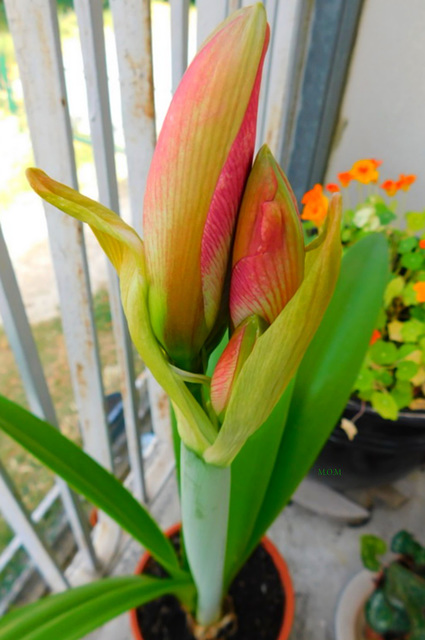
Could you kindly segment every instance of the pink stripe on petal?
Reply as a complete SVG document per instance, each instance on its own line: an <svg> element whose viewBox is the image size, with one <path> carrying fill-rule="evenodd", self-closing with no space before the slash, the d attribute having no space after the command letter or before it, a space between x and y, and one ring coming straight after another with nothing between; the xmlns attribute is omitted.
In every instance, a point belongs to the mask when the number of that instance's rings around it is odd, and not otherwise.
<svg viewBox="0 0 425 640"><path fill-rule="evenodd" d="M233 384L237 370L240 351L247 326L244 326L235 332L229 342L219 360L214 371L211 383L211 402L214 410L218 415L225 409L229 401Z"/></svg>
<svg viewBox="0 0 425 640"><path fill-rule="evenodd" d="M262 68L269 41L269 28L268 26L262 54L250 99L243 121L219 176L206 220L202 239L201 252L201 271L205 318L207 326L212 328L219 308L227 270L230 260L230 251L238 210L246 181L252 164L252 160L255 143L257 114Z"/></svg>

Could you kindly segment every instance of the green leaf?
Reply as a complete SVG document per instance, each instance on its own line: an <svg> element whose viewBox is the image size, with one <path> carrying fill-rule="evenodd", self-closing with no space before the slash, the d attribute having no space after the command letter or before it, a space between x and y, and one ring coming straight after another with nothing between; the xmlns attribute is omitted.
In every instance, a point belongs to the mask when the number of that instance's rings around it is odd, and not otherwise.
<svg viewBox="0 0 425 640"><path fill-rule="evenodd" d="M396 376L399 380L406 381L410 380L418 373L419 367L415 362L406 360L399 363L396 370Z"/></svg>
<svg viewBox="0 0 425 640"><path fill-rule="evenodd" d="M402 293L402 297L403 303L407 306L412 306L417 304L417 294L413 287L415 285L411 282L409 282L405 287Z"/></svg>
<svg viewBox="0 0 425 640"><path fill-rule="evenodd" d="M397 348L394 343L382 340L378 340L370 347L369 351L369 355L373 362L380 365L389 365L393 363L397 360L398 355Z"/></svg>
<svg viewBox="0 0 425 640"><path fill-rule="evenodd" d="M420 231L425 228L425 212L411 212L406 214L407 225L408 231L415 232Z"/></svg>
<svg viewBox="0 0 425 640"><path fill-rule="evenodd" d="M189 580L179 579L161 579L145 576L131 576L108 578L79 587L57 595L50 596L33 604L20 608L0 619L0 640L77 640L116 616L126 611L166 594L174 594L189 606L193 603L194 589Z"/></svg>
<svg viewBox="0 0 425 640"><path fill-rule="evenodd" d="M309 470L342 413L352 390L354 382L364 358L380 307L383 292L388 280L388 248L385 238L380 234L371 234L350 248L343 257L340 275L334 294L320 326L303 359L298 371L288 417L268 489L251 538L249 550L254 548L264 533L288 501L302 479Z"/></svg>
<svg viewBox="0 0 425 640"><path fill-rule="evenodd" d="M377 214L382 225L387 225L391 222L397 219L397 217L385 204L381 203L376 203L375 208L376 214Z"/></svg>
<svg viewBox="0 0 425 640"><path fill-rule="evenodd" d="M371 399L371 403L374 410L378 413L384 418L390 420L396 420L398 416L398 409L397 404L394 398L387 392L379 392L377 391L372 394Z"/></svg>
<svg viewBox="0 0 425 640"><path fill-rule="evenodd" d="M393 299L400 296L404 288L405 284L403 277L399 276L392 279L388 284L385 290L384 297L384 302L386 308L392 303Z"/></svg>
<svg viewBox="0 0 425 640"><path fill-rule="evenodd" d="M393 382L393 376L391 372L385 369L380 370L376 371L376 379L386 386L390 386Z"/></svg>
<svg viewBox="0 0 425 640"><path fill-rule="evenodd" d="M360 391L366 391L373 388L375 380L375 376L374 372L369 369L363 368L360 372L354 385L354 388Z"/></svg>
<svg viewBox="0 0 425 640"><path fill-rule="evenodd" d="M391 395L395 401L399 410L403 409L408 407L413 398L413 392L411 383L407 381L403 381L399 380L391 391Z"/></svg>
<svg viewBox="0 0 425 640"><path fill-rule="evenodd" d="M250 437L231 465L231 493L225 575L225 587L229 586L234 576L240 568L244 558L244 554L255 525L256 520L264 499L273 469L285 425L294 386L292 381L287 388L276 406L266 421L258 431Z"/></svg>
<svg viewBox="0 0 425 640"><path fill-rule="evenodd" d="M385 554L387 551L387 544L383 539L371 534L367 534L360 537L361 555L362 561L364 566L371 571L375 572L379 571L381 567L381 563L376 556Z"/></svg>
<svg viewBox="0 0 425 640"><path fill-rule="evenodd" d="M404 344L402 345L401 345L398 351L398 357L399 359L403 359L410 355L412 353L417 350L417 346L413 344Z"/></svg>
<svg viewBox="0 0 425 640"><path fill-rule="evenodd" d="M421 268L423 264L424 260L423 256L421 252L416 252L412 253L407 253L403 255L400 262L403 267L411 271L415 271Z"/></svg>
<svg viewBox="0 0 425 640"><path fill-rule="evenodd" d="M410 252L415 249L418 245L418 240L415 236L411 236L401 240L398 246L398 253L401 254L405 254Z"/></svg>
<svg viewBox="0 0 425 640"><path fill-rule="evenodd" d="M173 575L181 574L175 552L170 542L150 515L112 474L107 471L71 441L66 438L55 428L4 397L0 396L0 428L45 465L65 480L68 484L107 514L151 552L155 559Z"/></svg>
<svg viewBox="0 0 425 640"><path fill-rule="evenodd" d="M412 319L403 323L402 334L403 337L406 342L411 342L416 343L421 336L425 333L425 323L422 322L416 319Z"/></svg>

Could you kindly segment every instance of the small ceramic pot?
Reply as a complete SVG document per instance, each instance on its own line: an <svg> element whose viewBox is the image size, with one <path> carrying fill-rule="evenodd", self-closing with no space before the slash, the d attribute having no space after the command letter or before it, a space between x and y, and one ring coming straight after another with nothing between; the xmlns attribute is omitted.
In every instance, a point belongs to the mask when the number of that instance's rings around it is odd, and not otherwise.
<svg viewBox="0 0 425 640"><path fill-rule="evenodd" d="M265 536L260 543L270 556L279 574L283 591L285 595L285 609L281 627L276 640L288 640L292 628L295 608L295 597L292 582L287 565L274 544ZM146 640L143 636L138 622L136 609L130 610L130 620L132 633L135 640ZM150 553L145 553L140 560L135 571L136 574L142 574L150 557ZM169 528L166 532L167 537L171 537L180 531L181 525L182 524L178 523Z"/></svg>
<svg viewBox="0 0 425 640"><path fill-rule="evenodd" d="M335 640L369 640L365 634L365 621L363 612L363 608L368 598L375 588L375 581L378 575L366 570L364 570L354 576L346 586L342 593L337 606L335 618ZM381 636L373 636L378 640Z"/></svg>

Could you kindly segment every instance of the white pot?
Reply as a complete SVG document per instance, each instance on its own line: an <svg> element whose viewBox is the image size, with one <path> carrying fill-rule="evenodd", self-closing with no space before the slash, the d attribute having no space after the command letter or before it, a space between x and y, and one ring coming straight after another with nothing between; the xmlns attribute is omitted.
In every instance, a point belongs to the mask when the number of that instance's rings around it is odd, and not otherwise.
<svg viewBox="0 0 425 640"><path fill-rule="evenodd" d="M371 573L370 571L364 570L354 576L346 586L341 595L337 606L335 620L335 640L363 640L363 634L361 633L362 621L361 612L366 601L375 588L375 580L378 574Z"/></svg>

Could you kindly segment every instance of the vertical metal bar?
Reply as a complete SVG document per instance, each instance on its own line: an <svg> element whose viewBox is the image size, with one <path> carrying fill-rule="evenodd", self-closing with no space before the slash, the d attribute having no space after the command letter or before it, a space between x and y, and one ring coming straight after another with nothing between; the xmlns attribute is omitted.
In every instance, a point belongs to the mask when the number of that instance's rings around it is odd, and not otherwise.
<svg viewBox="0 0 425 640"><path fill-rule="evenodd" d="M67 589L69 585L67 580L56 563L50 551L41 538L35 528L28 514L6 472L0 462L0 484L1 506L4 516L10 526L21 539L27 551L33 560L46 582L53 591L63 591Z"/></svg>
<svg viewBox="0 0 425 640"><path fill-rule="evenodd" d="M297 198L301 198L305 191L323 179L329 153L332 136L336 122L353 44L362 7L364 0L357 0L347 3L342 0L318 0L313 4L314 9L311 13L307 53L303 72L302 85L296 99L298 108L297 119L291 143L292 150L288 173Z"/></svg>
<svg viewBox="0 0 425 640"><path fill-rule="evenodd" d="M172 92L174 93L186 69L188 61L188 35L189 13L189 0L170 0L171 6L171 39L172 61Z"/></svg>
<svg viewBox="0 0 425 640"><path fill-rule="evenodd" d="M272 25L272 30L275 34L271 44L272 49L268 80L267 98L264 107L264 116L262 126L261 141L266 142L275 156L280 159L284 135L287 125L290 85L294 72L296 47L302 13L302 7L304 0L287 0L283 3L277 2L275 16Z"/></svg>
<svg viewBox="0 0 425 640"><path fill-rule="evenodd" d="M55 0L7 0L5 4L10 29L14 42L21 78L32 141L37 164L58 180L76 187L77 182L70 121L66 94ZM72 380L85 448L95 459L110 470L113 466L104 406L104 398L96 336L91 305L91 297L85 249L81 224L47 205L45 207L51 250L59 292L63 323Z"/></svg>
<svg viewBox="0 0 425 640"><path fill-rule="evenodd" d="M115 163L113 133L109 100L104 33L103 28L103 0L93 0L88 3L84 0L74 0L74 6L78 20L85 73L90 125L100 202L119 214L119 202ZM118 360L122 373L122 392L127 440L130 463L133 474L133 491L139 500L146 500L146 494L136 394L133 355L127 326L120 300L119 282L114 270L108 260L109 293Z"/></svg>
<svg viewBox="0 0 425 640"><path fill-rule="evenodd" d="M128 169L129 194L133 225L137 232L142 236L142 222L143 202L147 176L155 144L155 117L153 85L150 0L110 0L115 32L115 36L120 77L123 123Z"/></svg>
<svg viewBox="0 0 425 640"><path fill-rule="evenodd" d="M133 226L142 236L142 220L143 202L147 176L155 144L155 119L153 86L150 0L110 0L114 23L121 88L123 122L129 177L129 192ZM149 391L149 400L151 407L157 406L162 397L159 393L155 396ZM153 428L156 433L155 417L153 414Z"/></svg>
<svg viewBox="0 0 425 640"><path fill-rule="evenodd" d="M269 47L264 62L259 101L258 114L257 134L256 147L258 148L263 144L264 140L266 109L266 104L268 99L270 84L270 75L271 63L273 56L275 42L281 35L277 33L276 24L276 17L278 4L277 0L268 0L264 3L266 7L268 21L271 27L270 40Z"/></svg>
<svg viewBox="0 0 425 640"><path fill-rule="evenodd" d="M38 353L31 330L2 231L0 225L0 313L9 342L14 353L24 386L31 410L37 415L58 427L56 414L46 382ZM82 509L78 498L61 478L57 477L56 481L60 489L65 510L78 546L83 552L87 565L93 570L97 570L97 563L91 540L87 519ZM4 496L0 492L0 506Z"/></svg>

